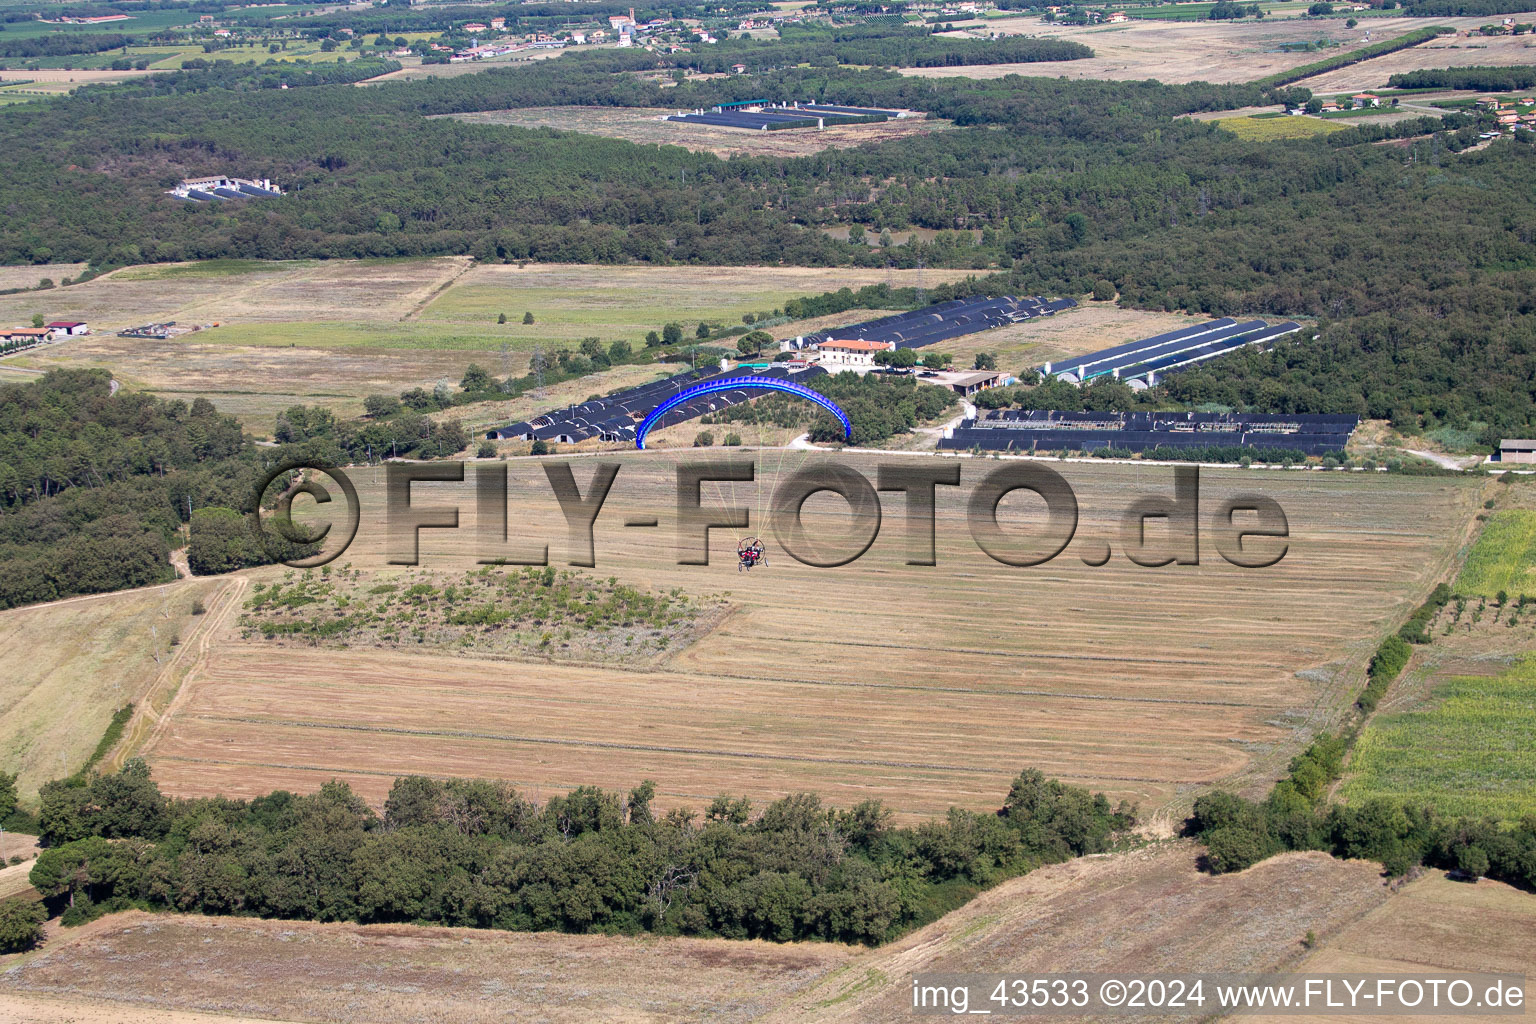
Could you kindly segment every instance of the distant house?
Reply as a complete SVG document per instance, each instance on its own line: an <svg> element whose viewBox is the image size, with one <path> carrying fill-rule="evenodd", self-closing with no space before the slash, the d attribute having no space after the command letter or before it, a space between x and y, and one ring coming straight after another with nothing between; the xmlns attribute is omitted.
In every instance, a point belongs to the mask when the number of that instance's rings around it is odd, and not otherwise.
<svg viewBox="0 0 1536 1024"><path fill-rule="evenodd" d="M28 344L53 340L53 332L47 328L28 328L13 328L0 333L0 341L12 343Z"/></svg>
<svg viewBox="0 0 1536 1024"><path fill-rule="evenodd" d="M484 32L488 29L485 24L476 22L466 23L463 27L463 31L467 33L474 34Z"/></svg>
<svg viewBox="0 0 1536 1024"><path fill-rule="evenodd" d="M1497 461L1504 463L1536 463L1536 440L1522 439L1505 439L1500 441L1500 447Z"/></svg>
<svg viewBox="0 0 1536 1024"><path fill-rule="evenodd" d="M1109 14L1104 20L1107 23L1122 23L1130 20L1128 15L1122 11L1117 11Z"/></svg>
<svg viewBox="0 0 1536 1024"><path fill-rule="evenodd" d="M744 74L747 70L747 66L739 63L731 66L731 69L734 74Z"/></svg>
<svg viewBox="0 0 1536 1024"><path fill-rule="evenodd" d="M495 17L490 20L490 28L495 31L501 31L505 28L506 20L504 17Z"/></svg>
<svg viewBox="0 0 1536 1024"><path fill-rule="evenodd" d="M55 321L45 325L45 329L51 331L56 335L81 336L90 334L87 322L65 321Z"/></svg>
<svg viewBox="0 0 1536 1024"><path fill-rule="evenodd" d="M587 33L576 31L571 33L570 37L573 44L578 45L585 45L587 41Z"/></svg>
<svg viewBox="0 0 1536 1024"><path fill-rule="evenodd" d="M1367 93L1362 93L1351 96L1351 102L1358 107L1372 107L1379 106L1380 102L1379 98L1373 94Z"/></svg>
<svg viewBox="0 0 1536 1024"><path fill-rule="evenodd" d="M1520 115L1512 111L1500 113L1497 117L1497 120L1500 125L1516 125L1520 119Z"/></svg>
<svg viewBox="0 0 1536 1024"><path fill-rule="evenodd" d="M959 376L949 381L948 386L958 394L964 396L969 396L986 389L1000 386L1006 377L1002 371L973 371Z"/></svg>

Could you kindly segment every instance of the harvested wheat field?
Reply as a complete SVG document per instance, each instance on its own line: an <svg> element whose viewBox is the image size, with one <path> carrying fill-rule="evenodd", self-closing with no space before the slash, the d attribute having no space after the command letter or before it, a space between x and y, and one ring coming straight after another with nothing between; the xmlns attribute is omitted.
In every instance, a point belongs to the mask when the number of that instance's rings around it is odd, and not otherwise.
<svg viewBox="0 0 1536 1024"><path fill-rule="evenodd" d="M116 708L141 701L158 677L169 669L176 652L172 642L193 631L199 618L190 614L194 600L209 596L224 585L220 580L187 581L113 594L75 598L0 612L0 662L7 670L0 674L0 753L11 771L18 772L20 798L34 802L39 784L77 771L95 748Z"/></svg>
<svg viewBox="0 0 1536 1024"><path fill-rule="evenodd" d="M1337 21L1316 22L1303 19L1267 19L1261 22L1165 21L1132 21L1122 25L1087 27L1047 24L1034 17L988 19L955 34L1022 33L1043 37L1071 39L1092 47L1096 56L1078 60L1034 63L902 69L902 73L920 77L964 77L993 80L1010 74L1051 78L1130 80L1154 79L1171 85L1199 81L1220 83L1252 81L1319 60L1318 52L1280 50L1281 44L1333 40L1342 48L1322 51L1330 55L1367 45L1367 32L1372 43L1438 24L1468 30L1488 22L1489 18L1368 18L1352 29ZM1422 54L1420 46L1358 65L1364 69L1380 60L1392 61L1391 70L1503 62L1477 59L1449 60L1446 53ZM1347 76L1361 87L1384 86L1386 73ZM1309 79L1296 84L1318 91L1337 91L1345 87L1330 83L1320 88Z"/></svg>
<svg viewBox="0 0 1536 1024"><path fill-rule="evenodd" d="M130 912L58 934L39 955L29 957L0 977L0 1023L111 1019L131 1024L184 1024L245 1019L412 1024L445 1021L467 1024L514 1021L597 1022L747 1021L754 1019L852 958L854 950L833 944L506 933L467 929L223 919Z"/></svg>
<svg viewBox="0 0 1536 1024"><path fill-rule="evenodd" d="M1235 875L1213 876L1197 872L1198 845L1178 840L1130 853L1089 857L1042 868L986 892L935 923L868 954L808 989L764 1020L779 1024L808 1020L865 1024L912 1020L910 976L965 972L1044 974L1078 972L1123 972L1137 975L1265 971L1291 968L1304 951L1301 940L1308 932L1329 936L1390 900L1376 863L1339 861L1321 853L1283 854ZM1168 1013L1156 1020L1200 1020L1209 1015Z"/></svg>
<svg viewBox="0 0 1536 1024"><path fill-rule="evenodd" d="M979 553L964 524L965 495L993 462L964 461L964 487L940 489L937 567L907 566L897 496L887 496L885 528L866 556L838 570L798 565L769 540L769 566L744 576L734 566L739 530L714 530L711 566L676 565L674 467L682 453L616 456L623 466L596 526L596 576L652 590L723 595L730 610L714 630L645 668L475 656L423 645L420 652L285 646L240 637L236 614L225 615L164 719L138 735L161 783L171 794L251 796L277 787L311 791L332 776L346 779L377 804L398 773L500 777L539 797L586 782L616 789L654 778L661 805L699 804L724 791L763 800L811 789L839 806L881 797L907 817L998 806L1010 779L1024 766L1142 803L1144 811L1183 804L1218 779L1258 793L1315 730L1337 724L1380 632L1447 571L1478 490L1467 481L1358 474L1204 472L1203 509L1236 490L1270 493L1287 509L1293 535L1289 556L1269 570L1240 570L1217 557L1206 534L1200 566L1147 569L1117 556L1099 569L1083 564L1119 542L1120 511L1139 493L1171 491L1169 468L1062 463L1083 511L1078 536L1060 559L1034 568L1008 568ZM556 566L567 559L566 529L536 460L509 464L513 548L476 544L474 483L416 485L413 503L459 505L461 529L421 531L422 568L460 574L475 557L522 557L546 542ZM357 541L337 564L387 573L380 470L355 471L364 513ZM704 485L706 504L744 506L758 523L768 497L752 484ZM807 503L807 525L818 538L848 525L825 496ZM1008 529L1040 529L1036 510L1021 497L1009 497L999 512ZM779 463L798 469L805 454L763 452L769 490ZM620 524L636 513L661 514L659 529L627 529ZM240 575L253 585L288 573L272 567ZM849 455L849 464L873 478L876 459ZM591 473L578 459L575 479L585 489Z"/></svg>
<svg viewBox="0 0 1536 1024"><path fill-rule="evenodd" d="M0 291L19 288L35 288L44 278L51 279L57 286L64 278L72 278L84 272L88 268L86 263L65 263L61 264L23 265L0 266ZM47 296L37 294L36 299L47 300Z"/></svg>
<svg viewBox="0 0 1536 1024"><path fill-rule="evenodd" d="M1295 969L1315 973L1356 973L1436 976L1449 973L1498 973L1527 975L1526 1006L1536 994L1530 976L1536 961L1536 895L1485 878L1474 883L1454 880L1437 871L1429 871L1403 887L1390 899L1335 935L1320 933L1320 946ZM1256 1024L1280 1024L1284 1022L1368 1022L1381 1020L1381 1016L1332 1014L1325 1016L1251 1016L1243 1018ZM1466 1016L1426 1015L1413 1017L1428 1024L1465 1020Z"/></svg>
<svg viewBox="0 0 1536 1024"><path fill-rule="evenodd" d="M952 127L952 122L942 119L906 118L880 123L834 126L819 130L754 131L664 120L667 116L679 113L676 109L624 107L534 107L505 110L438 115L474 124L525 127L547 127L618 139L645 145L674 145L723 157L739 155L778 157L808 156L828 149L841 149L921 135Z"/></svg>

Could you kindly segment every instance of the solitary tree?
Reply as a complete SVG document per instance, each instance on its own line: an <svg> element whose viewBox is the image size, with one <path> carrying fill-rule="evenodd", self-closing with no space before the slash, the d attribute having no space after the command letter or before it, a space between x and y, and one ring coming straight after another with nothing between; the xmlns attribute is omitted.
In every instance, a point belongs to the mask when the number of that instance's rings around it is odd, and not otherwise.
<svg viewBox="0 0 1536 1024"><path fill-rule="evenodd" d="M34 313L31 320L33 328L40 328L44 326L45 321L44 316L40 313Z"/></svg>
<svg viewBox="0 0 1536 1024"><path fill-rule="evenodd" d="M507 315L503 312L498 315L497 324L506 324L508 320Z"/></svg>
<svg viewBox="0 0 1536 1024"><path fill-rule="evenodd" d="M696 330L696 336L700 338L708 338L710 331L708 324L704 322L700 322Z"/></svg>
<svg viewBox="0 0 1536 1024"><path fill-rule="evenodd" d="M650 330L645 337L645 344L647 348L652 348L659 347L662 343L661 337L656 330Z"/></svg>
<svg viewBox="0 0 1536 1024"><path fill-rule="evenodd" d="M760 354L763 348L772 341L772 337L766 331L751 331L739 339L737 345L739 351L743 354Z"/></svg>
<svg viewBox="0 0 1536 1024"><path fill-rule="evenodd" d="M522 323L529 326L535 322L533 314L531 312L526 312L523 316Z"/></svg>
<svg viewBox="0 0 1536 1024"><path fill-rule="evenodd" d="M669 323L664 326L662 334L664 343L669 346L673 346L679 344L682 340L683 335L681 326L675 323Z"/></svg>
<svg viewBox="0 0 1536 1024"><path fill-rule="evenodd" d="M978 352L975 357L973 367L975 370L995 370L997 366L995 355L985 352Z"/></svg>
<svg viewBox="0 0 1536 1024"><path fill-rule="evenodd" d="M478 364L470 363L466 370L460 384L461 389L467 392L478 392L488 390L493 386L494 381L489 372Z"/></svg>

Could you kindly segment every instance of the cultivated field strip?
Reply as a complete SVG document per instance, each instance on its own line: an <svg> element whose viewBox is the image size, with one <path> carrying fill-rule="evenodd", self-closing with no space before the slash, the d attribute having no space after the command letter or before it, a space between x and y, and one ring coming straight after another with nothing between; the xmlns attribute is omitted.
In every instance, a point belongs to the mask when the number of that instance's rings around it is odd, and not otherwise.
<svg viewBox="0 0 1536 1024"><path fill-rule="evenodd" d="M879 796L909 815L940 814L948 805L996 806L1011 777L1026 766L1156 807L1223 778L1249 776L1255 760L1281 762L1315 729L1333 722L1380 631L1419 600L1453 555L1453 537L1473 505L1474 487L1451 479L1208 471L1203 479L1202 526L1223 494L1253 489L1278 498L1291 517L1292 552L1271 570L1241 570L1222 561L1205 533L1200 566L1140 568L1120 556L1119 512L1138 494L1171 490L1167 468L1062 464L1083 511L1078 537L1059 559L1034 568L1006 568L979 553L964 524L965 497L994 461L966 461L959 494L940 489L937 567L905 566L900 496L887 495L885 529L865 558L837 570L802 566L770 544L770 565L745 576L734 569L735 530L714 531L712 567L675 565L673 468L683 452L628 456L597 525L597 575L652 588L723 596L735 609L718 629L648 670L420 652L280 646L246 637L232 623L191 678L149 754L162 783L175 793L252 795L278 786L309 791L331 776L347 779L377 802L400 773L497 777L544 796L586 782L617 789L655 778L662 804L698 804L723 791L767 798L812 789L839 805ZM510 462L513 535L548 540L554 564L563 564L567 533L537 463ZM419 485L413 502L460 505L461 529L421 533L422 568L458 573L475 555L473 482L464 485ZM363 526L343 562L386 573L379 480L362 470ZM706 503L763 507L755 483L704 491ZM1011 497L1000 510L1007 529L1039 528L1035 508ZM1108 539L1118 553L1105 567L1084 566L1079 553ZM836 533L838 523L815 498L807 504L807 525ZM663 513L660 530L625 530L626 514ZM847 457L872 479L875 458ZM591 476L585 460L576 460L579 486Z"/></svg>

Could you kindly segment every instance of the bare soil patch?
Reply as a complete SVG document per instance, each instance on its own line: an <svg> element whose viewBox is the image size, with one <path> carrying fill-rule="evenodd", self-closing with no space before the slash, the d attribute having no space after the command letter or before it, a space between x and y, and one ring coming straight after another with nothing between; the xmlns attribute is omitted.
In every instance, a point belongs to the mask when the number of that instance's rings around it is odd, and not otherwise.
<svg viewBox="0 0 1536 1024"><path fill-rule="evenodd" d="M1292 964L1304 950L1300 940L1310 931L1323 936L1337 931L1390 899L1377 864L1339 861L1320 853L1284 854L1236 875L1210 876L1196 871L1198 845L1180 840L1127 854L1090 857L1048 866L992 889L939 921L869 954L820 982L766 1019L775 1022L805 1021L878 1023L912 1020L910 977L916 973L979 972L1033 975L1087 971L1135 973L1262 972ZM1159 1020L1198 1020L1204 1014L1160 1015Z"/></svg>
<svg viewBox="0 0 1536 1024"><path fill-rule="evenodd" d="M1356 973L1401 975L1480 972L1526 974L1526 1005L1536 990L1529 977L1532 963L1536 963L1536 895L1485 878L1474 883L1450 880L1443 872L1427 871L1377 908L1332 936L1319 933L1323 940L1319 948L1295 969L1313 973ZM1380 1016L1337 1014L1325 1016L1251 1017L1255 1024L1280 1024L1284 1022L1352 1022L1366 1024ZM1415 1020L1445 1024L1457 1017L1428 1015Z"/></svg>
<svg viewBox="0 0 1536 1024"><path fill-rule="evenodd" d="M1287 19L1228 23L1137 21L1110 27L1050 26L1033 17L989 20L972 31L1021 32L1039 36L1072 39L1093 47L1096 56L1079 60L1043 63L903 69L901 73L921 77L965 77L989 79L1011 75L1123 80L1155 79L1172 84L1200 81L1221 83L1250 81L1317 61L1323 55L1341 52L1334 47L1320 52L1282 51L1281 44L1331 39L1349 50L1373 43L1432 25L1448 25L1461 29L1474 29L1490 18L1368 18L1351 30L1340 22ZM1493 50L1455 51L1469 55L1444 64L1448 55L1416 47L1320 77L1328 80L1321 88L1310 79L1296 84L1324 92L1384 85L1387 73L1425 67L1445 67L1503 61L1482 58ZM1532 63L1529 56L1506 63ZM1509 39L1529 44L1529 35ZM1379 70L1371 66L1386 61Z"/></svg>
<svg viewBox="0 0 1536 1024"><path fill-rule="evenodd" d="M225 919L132 912L113 916L77 940L66 930L39 955L32 955L6 973L0 1002L20 1001L28 1021L104 1020L159 1024L163 1011L190 1015L165 1019L168 1024L250 1018L358 1024L386 1020L407 1024L525 1021L594 1022L749 1021L847 961L854 951L837 945L505 933L484 930Z"/></svg>
<svg viewBox="0 0 1536 1024"><path fill-rule="evenodd" d="M0 290L19 288L34 288L44 278L50 278L56 285L64 279L76 277L87 269L86 263L68 263L36 265L0 266ZM45 293L35 293L35 298L45 303L52 297Z"/></svg>
<svg viewBox="0 0 1536 1024"><path fill-rule="evenodd" d="M445 115L467 123L562 129L650 145L673 145L726 157L734 154L789 157L809 155L822 151L884 142L947 129L953 124L945 119L905 118L881 123L835 126L819 130L755 131L668 121L664 118L680 112L676 109L617 107L544 107Z"/></svg>

